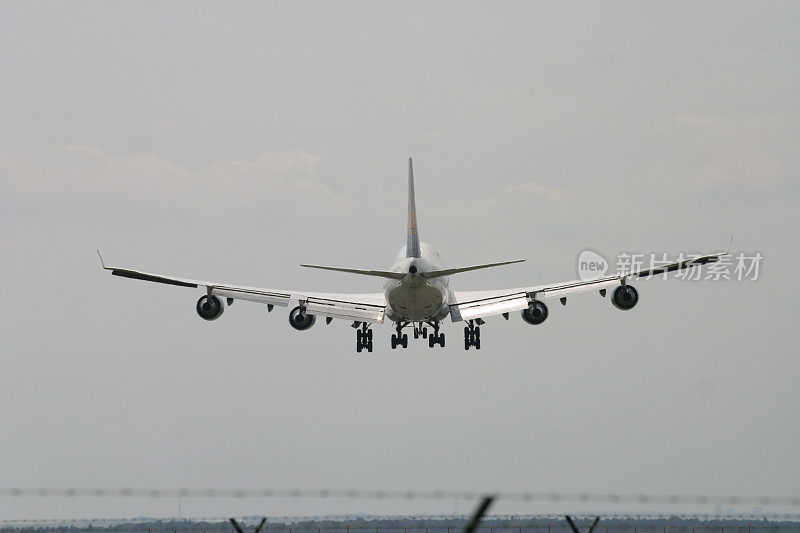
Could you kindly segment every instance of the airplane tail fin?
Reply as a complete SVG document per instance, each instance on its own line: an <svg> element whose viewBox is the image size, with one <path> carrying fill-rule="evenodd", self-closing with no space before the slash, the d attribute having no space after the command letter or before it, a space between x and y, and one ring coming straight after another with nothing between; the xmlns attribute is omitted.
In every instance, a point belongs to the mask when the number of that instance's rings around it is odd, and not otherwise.
<svg viewBox="0 0 800 533"><path fill-rule="evenodd" d="M413 172L412 158L409 158L408 179L408 213L407 236L406 257L413 258L417 258L421 256L416 214L415 201L415 196Z"/></svg>

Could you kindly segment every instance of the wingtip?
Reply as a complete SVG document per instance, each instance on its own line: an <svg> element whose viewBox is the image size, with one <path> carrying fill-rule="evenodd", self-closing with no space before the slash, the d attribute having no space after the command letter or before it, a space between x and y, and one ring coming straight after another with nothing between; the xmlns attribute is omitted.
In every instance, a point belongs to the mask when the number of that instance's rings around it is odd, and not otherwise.
<svg viewBox="0 0 800 533"><path fill-rule="evenodd" d="M730 237L728 245L725 251L725 254L728 254L730 250L733 241L734 235L733 237L733 233Z"/></svg>
<svg viewBox="0 0 800 533"><path fill-rule="evenodd" d="M105 264L102 256L99 249L97 249L97 253L101 263L102 268L105 269L106 269L106 265Z"/></svg>

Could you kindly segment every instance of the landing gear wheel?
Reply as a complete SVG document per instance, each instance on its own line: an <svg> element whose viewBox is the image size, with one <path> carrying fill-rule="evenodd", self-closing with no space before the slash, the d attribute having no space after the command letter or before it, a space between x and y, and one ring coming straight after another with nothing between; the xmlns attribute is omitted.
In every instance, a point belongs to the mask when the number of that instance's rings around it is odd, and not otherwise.
<svg viewBox="0 0 800 533"><path fill-rule="evenodd" d="M429 338L428 336L428 341L430 349L431 348L433 348L435 341L434 336L430 336Z"/></svg>
<svg viewBox="0 0 800 533"><path fill-rule="evenodd" d="M391 347L392 349L396 349L397 345L397 338L395 334L392 334L391 339Z"/></svg>
<svg viewBox="0 0 800 533"><path fill-rule="evenodd" d="M366 348L368 352L372 352L372 343L373 333L371 329L367 327L367 324L363 323L361 327L356 332L356 349L359 354L362 350Z"/></svg>
<svg viewBox="0 0 800 533"><path fill-rule="evenodd" d="M428 336L427 328L425 327L423 327L422 330L422 334L423 338L427 338Z"/></svg>
<svg viewBox="0 0 800 533"><path fill-rule="evenodd" d="M402 345L404 349L408 347L408 335L406 334L405 333L402 337Z"/></svg>
<svg viewBox="0 0 800 533"><path fill-rule="evenodd" d="M420 333L418 329L416 328L414 328L414 332L413 333L414 339L418 339L420 335Z"/></svg>
<svg viewBox="0 0 800 533"><path fill-rule="evenodd" d="M473 346L477 349L480 349L480 327L474 325L474 323L471 319L468 324L464 329L464 338L465 350L469 350L470 347Z"/></svg>

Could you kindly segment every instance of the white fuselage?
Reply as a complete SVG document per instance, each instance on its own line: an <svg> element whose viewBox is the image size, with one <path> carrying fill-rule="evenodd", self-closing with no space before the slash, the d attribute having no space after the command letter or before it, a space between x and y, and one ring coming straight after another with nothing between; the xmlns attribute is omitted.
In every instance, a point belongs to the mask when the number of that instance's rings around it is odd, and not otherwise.
<svg viewBox="0 0 800 533"><path fill-rule="evenodd" d="M444 269L444 264L437 251L426 243L420 243L420 257L406 257L406 247L401 248L389 271L408 274L401 280L388 280L385 285L386 309L387 317L396 322L418 322L437 321L446 317L449 311L450 294L449 279L445 276L427 279L421 274Z"/></svg>

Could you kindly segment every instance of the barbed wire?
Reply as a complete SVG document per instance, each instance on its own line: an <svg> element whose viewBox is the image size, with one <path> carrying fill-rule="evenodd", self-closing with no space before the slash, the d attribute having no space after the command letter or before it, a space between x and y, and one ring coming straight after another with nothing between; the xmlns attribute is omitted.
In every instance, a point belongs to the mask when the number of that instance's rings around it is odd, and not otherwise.
<svg viewBox="0 0 800 533"><path fill-rule="evenodd" d="M230 489L208 488L204 489L126 488L41 488L0 488L0 497L33 497L46 498L50 497L135 498L271 498L316 499L325 498L430 500L451 499L476 500L484 496L487 492L444 490L395 490L317 489ZM501 500L517 502L663 504L791 506L800 507L800 496L738 496L669 494L671 495L606 493L536 492L507 492L499 491L490 493Z"/></svg>
<svg viewBox="0 0 800 533"><path fill-rule="evenodd" d="M647 526L635 520L676 519L706 521L721 520L777 520L800 521L800 513L743 514L663 513L593 513L573 513L572 517L580 520L593 518L599 514L605 520L628 520L626 524L617 524L613 527L640 525ZM179 519L171 517L83 518L18 519L0 519L0 525L49 524L98 524L113 525L155 522L188 522L227 523L230 517L214 516L212 517L186 517ZM284 522L299 522L334 521L346 524L349 519L362 519L366 520L381 519L407 519L407 516L393 516L361 515L345 518L333 515L324 516L272 516L267 519L273 524L280 524ZM554 520L563 520L563 514L511 515L505 514L499 515L488 514L487 520L507 519ZM394 532L403 529L414 531L429 530L444 530L448 527L426 527L415 524L408 526L379 526L379 530ZM531 530L545 530L548 526L483 526L478 529L492 529L498 532L505 531ZM338 528L333 527L315 528L326 532L335 532L375 531L374 527L364 528L342 526ZM415 520L422 518L431 520L452 519L469 519L468 515L414 515ZM293 531L298 533L312 531L312 529L287 525L280 529L270 528L274 531ZM774 526L759 524L759 529L780 528L779 524Z"/></svg>

